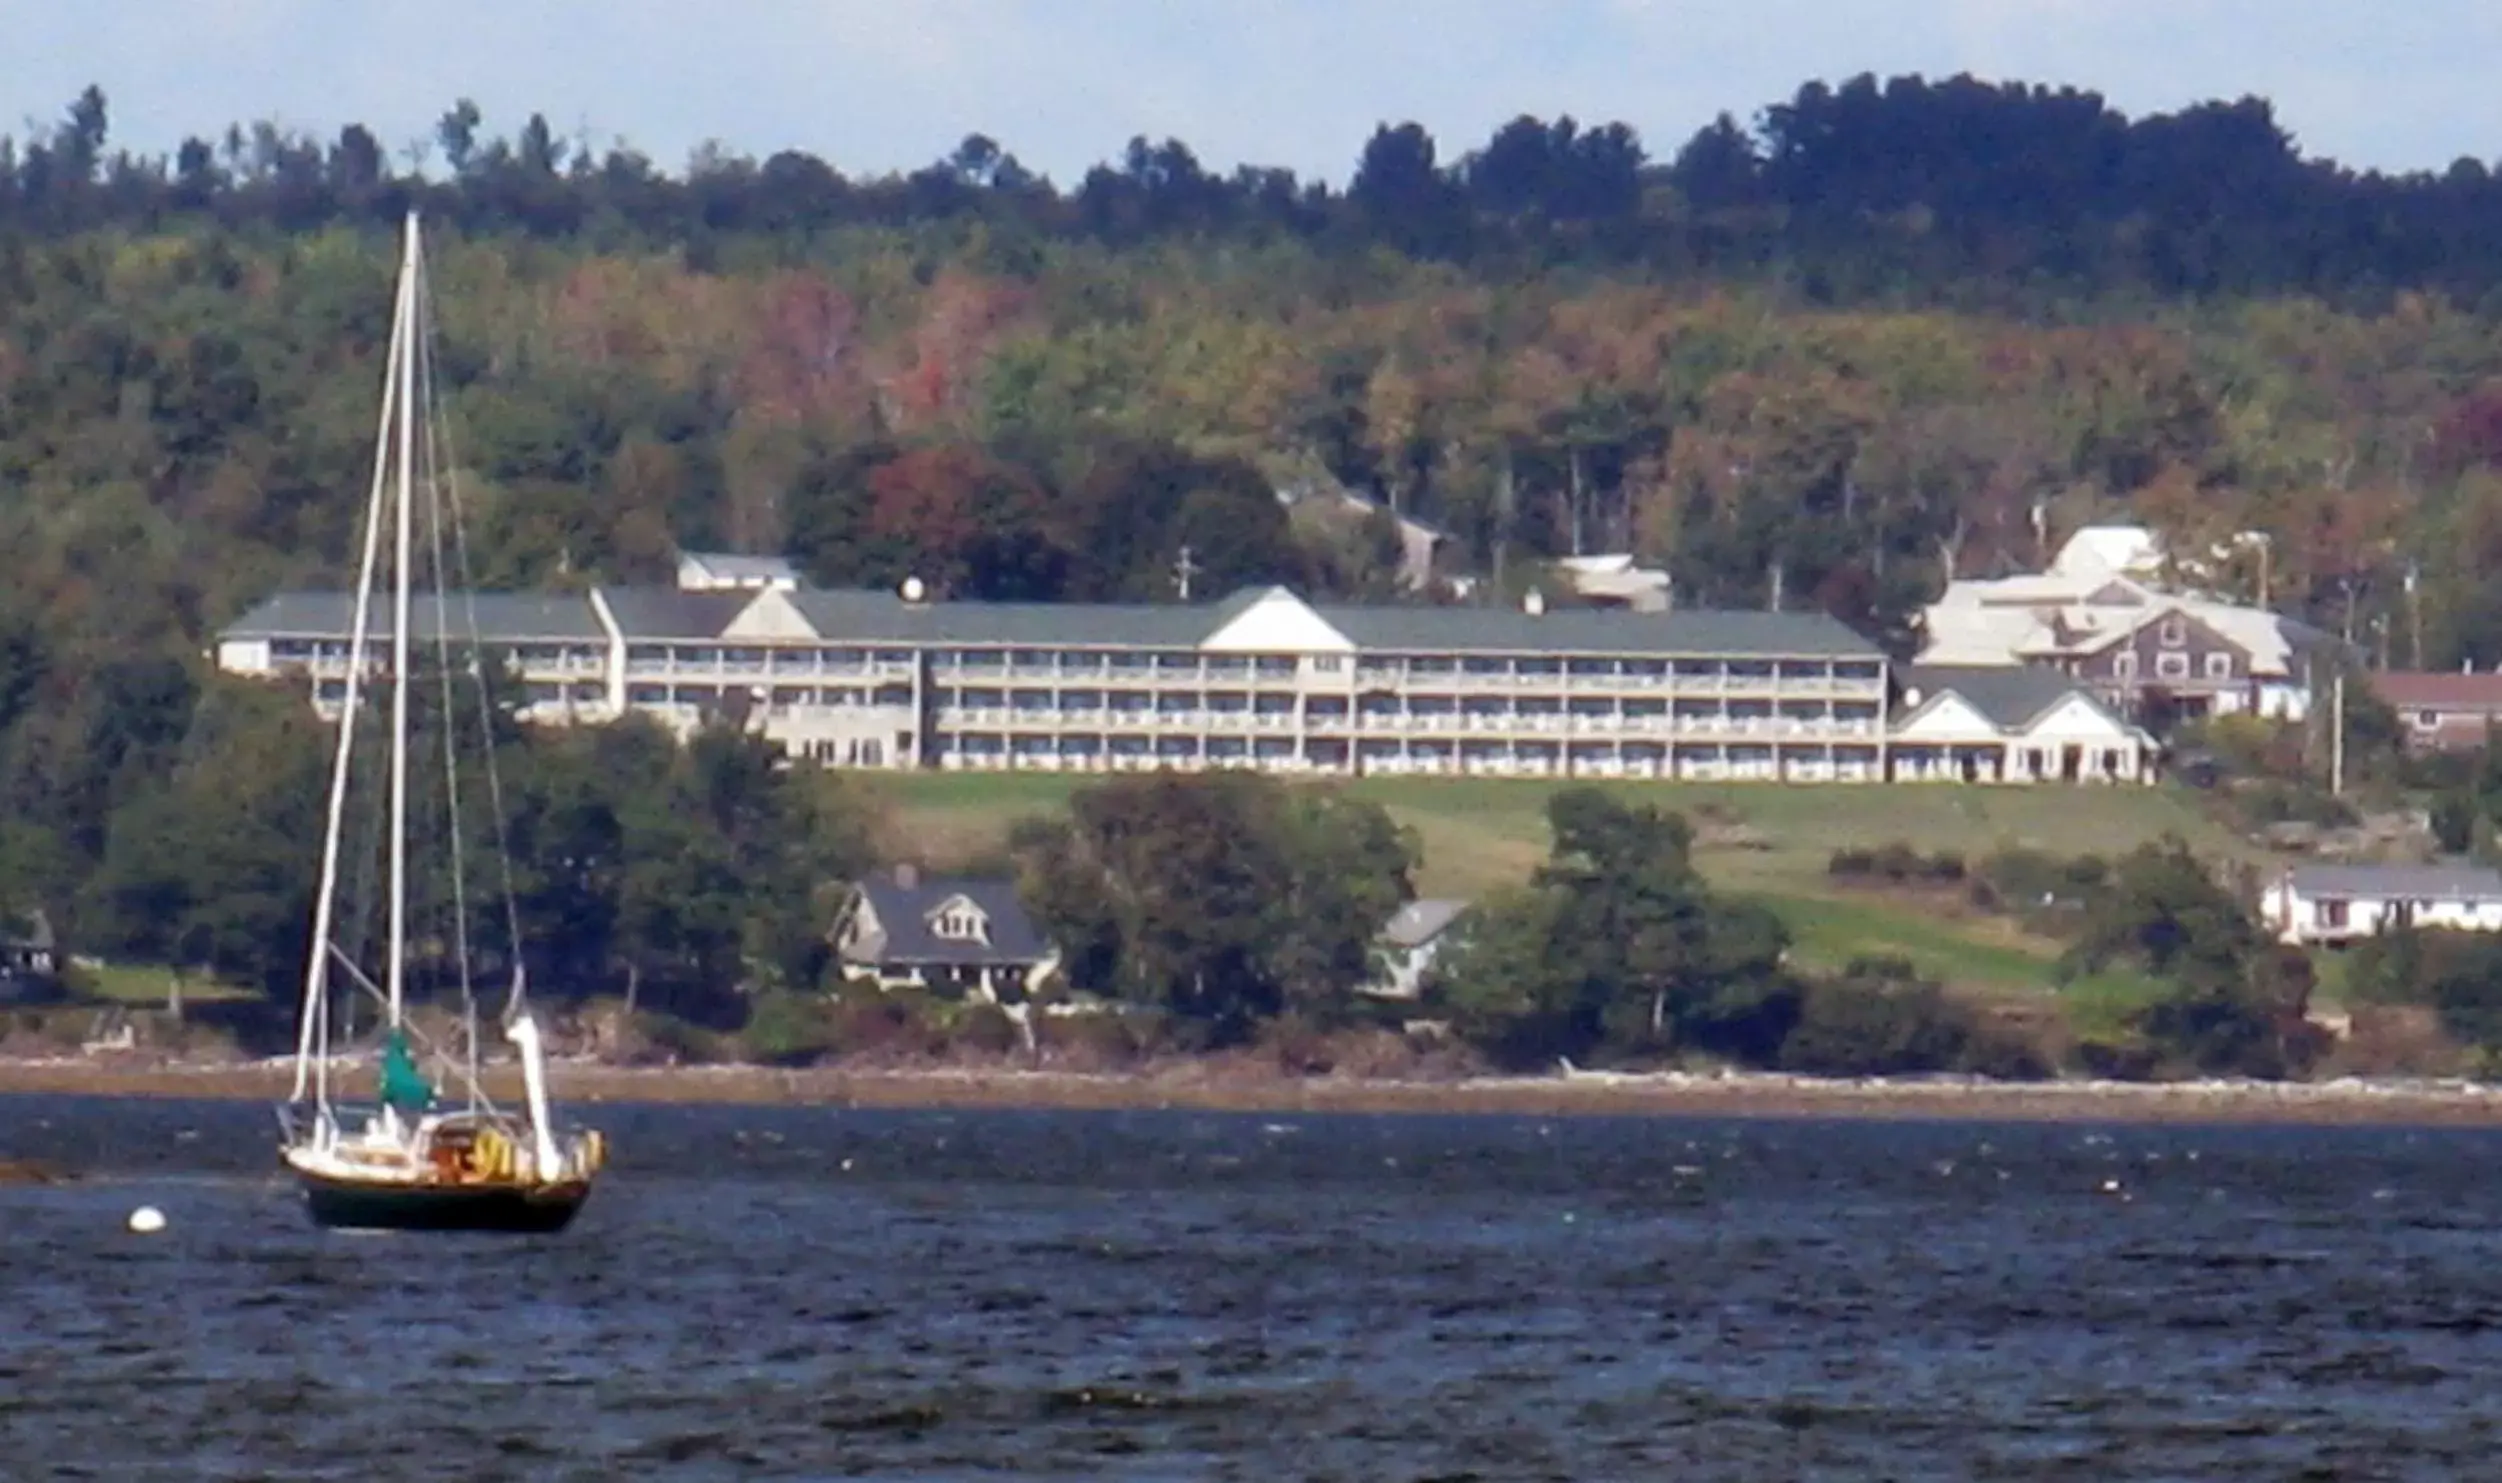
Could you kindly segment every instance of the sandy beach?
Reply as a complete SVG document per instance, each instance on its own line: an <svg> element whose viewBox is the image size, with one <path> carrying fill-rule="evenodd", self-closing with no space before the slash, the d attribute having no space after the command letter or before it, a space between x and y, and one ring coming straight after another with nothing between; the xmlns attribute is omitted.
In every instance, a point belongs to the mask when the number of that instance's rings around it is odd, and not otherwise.
<svg viewBox="0 0 2502 1483"><path fill-rule="evenodd" d="M1281 1113L1612 1115L2343 1124L2502 1125L2502 1086L2428 1081L2284 1083L2213 1081L2174 1083L1824 1080L1768 1074L1547 1075L1425 1081L1251 1073L1236 1065L1185 1062L1123 1074L999 1068L853 1069L836 1066L791 1070L746 1066L639 1068L576 1062L553 1067L559 1096L572 1103L704 1103L889 1108L1179 1109ZM0 1060L0 1093L262 1099L284 1098L292 1080L288 1062L200 1065ZM511 1067L491 1067L486 1076L490 1096L518 1098L519 1078Z"/></svg>

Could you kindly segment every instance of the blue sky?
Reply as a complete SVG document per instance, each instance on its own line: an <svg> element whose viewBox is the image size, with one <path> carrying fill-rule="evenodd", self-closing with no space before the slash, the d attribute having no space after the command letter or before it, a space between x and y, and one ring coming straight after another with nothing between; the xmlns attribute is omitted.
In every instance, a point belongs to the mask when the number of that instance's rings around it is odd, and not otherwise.
<svg viewBox="0 0 2502 1483"><path fill-rule="evenodd" d="M1807 79L1917 71L2090 85L2132 114L2251 92L2270 97L2306 152L2382 169L2439 168L2461 155L2502 156L2502 94L2491 74L2502 53L2502 4L2494 0L1757 0L109 0L86 11L53 3L12 18L0 63L0 128L51 119L90 80L106 88L118 144L153 151L257 117L324 134L363 121L393 150L423 136L455 97L474 96L492 133L508 133L535 108L564 134L630 141L673 170L707 137L758 156L789 146L815 151L849 174L918 167L980 129L1065 185L1137 134L1181 137L1212 167L1274 163L1342 182L1375 122L1418 119L1455 155L1519 112L1629 122L1664 156L1722 109L1745 120Z"/></svg>

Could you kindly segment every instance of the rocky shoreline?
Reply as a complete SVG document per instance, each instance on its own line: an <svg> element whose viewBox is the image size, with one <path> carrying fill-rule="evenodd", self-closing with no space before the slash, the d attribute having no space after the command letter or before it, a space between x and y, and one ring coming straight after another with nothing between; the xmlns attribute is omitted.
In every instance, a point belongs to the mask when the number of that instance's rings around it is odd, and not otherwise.
<svg viewBox="0 0 2502 1483"><path fill-rule="evenodd" d="M2276 1083L2243 1081L1998 1083L1964 1080L1832 1080L1771 1074L1595 1073L1419 1079L1299 1075L1220 1062L1177 1061L1132 1072L1084 1072L1006 1067L818 1067L788 1070L754 1066L629 1067L574 1061L553 1067L561 1096L574 1103L785 1105L880 1108L1209 1110L1249 1112L1875 1118L2039 1121L2502 1125L2502 1086L2450 1081ZM0 1093L279 1100L290 1088L289 1062L117 1064L65 1059L0 1062ZM491 1096L519 1096L518 1074L502 1065L485 1074Z"/></svg>

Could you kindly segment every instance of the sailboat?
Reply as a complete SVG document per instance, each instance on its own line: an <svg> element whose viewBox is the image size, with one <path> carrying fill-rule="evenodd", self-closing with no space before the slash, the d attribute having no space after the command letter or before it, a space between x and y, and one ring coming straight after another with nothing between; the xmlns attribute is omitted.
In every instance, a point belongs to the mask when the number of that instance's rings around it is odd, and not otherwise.
<svg viewBox="0 0 2502 1483"><path fill-rule="evenodd" d="M555 1124L540 1028L529 1010L495 754L490 677L468 591L466 537L443 463L444 440L434 414L432 329L418 217L406 221L392 330L349 636L291 1094L279 1110L282 1158L317 1225L338 1228L555 1233L574 1220L607 1156L602 1135ZM500 1024L521 1062L526 1108L500 1108L483 1091L479 977L497 970L508 976ZM465 857L481 840L460 825L482 790L503 882L502 950L487 951L472 915ZM370 1102L332 1085L337 1051L353 1043L357 1005L372 1003L381 1052ZM461 1026L431 1043L408 1011L412 988L442 997L458 988ZM388 725L379 784L360 773L360 744L376 688L388 698ZM421 888L411 864L417 835L443 850L449 890ZM423 706L440 741L419 771L412 712ZM473 692L474 735L464 736L456 715L462 691ZM349 844L352 798L364 805L360 846ZM431 599L420 606L413 591L420 566L430 571ZM376 610L380 572L388 565L387 627ZM463 770L464 743L483 756L483 769ZM384 919L380 944L372 943L374 916Z"/></svg>

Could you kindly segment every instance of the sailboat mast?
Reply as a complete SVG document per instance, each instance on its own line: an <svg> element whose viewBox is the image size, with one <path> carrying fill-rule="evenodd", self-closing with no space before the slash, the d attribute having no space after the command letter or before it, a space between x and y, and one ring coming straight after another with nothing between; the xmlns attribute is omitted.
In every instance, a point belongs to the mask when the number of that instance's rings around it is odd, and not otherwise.
<svg viewBox="0 0 2502 1483"><path fill-rule="evenodd" d="M389 1026L395 1030L402 1024L407 938L407 860L409 675L413 481L414 382L419 234L417 215L412 211L406 220L399 302L397 472L394 562L392 736L390 759L390 828L388 957L386 961Z"/></svg>
<svg viewBox="0 0 2502 1483"><path fill-rule="evenodd" d="M352 616L336 749L326 817L321 870L305 982L292 1101L303 1100L310 1072L321 1076L321 1094L326 1101L328 1045L328 984L345 809L368 657L372 599L378 562L389 466L385 450L401 379L399 348L402 328L396 312L392 340L386 352L386 372L376 434L376 457L370 487Z"/></svg>

